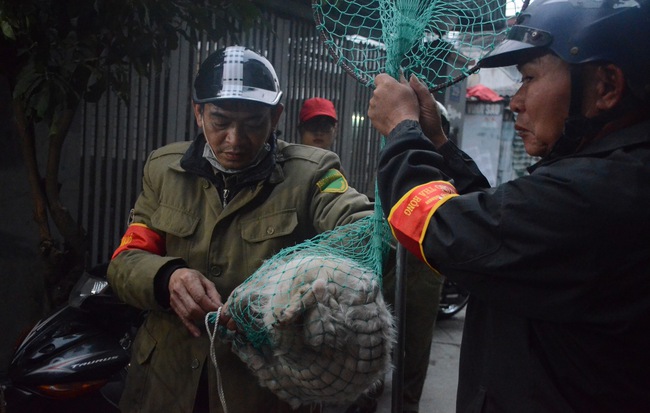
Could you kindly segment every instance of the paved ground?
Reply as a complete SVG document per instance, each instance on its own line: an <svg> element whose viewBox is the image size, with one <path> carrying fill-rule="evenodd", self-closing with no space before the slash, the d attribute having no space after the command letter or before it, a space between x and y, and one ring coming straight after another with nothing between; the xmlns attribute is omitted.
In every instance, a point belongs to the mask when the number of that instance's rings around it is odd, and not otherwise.
<svg viewBox="0 0 650 413"><path fill-rule="evenodd" d="M459 351L465 317L465 309L450 319L437 322L434 332L428 371L420 404L420 413L455 413L455 406L458 372ZM389 379L380 401L377 413L397 413L392 411L391 394L391 380Z"/></svg>

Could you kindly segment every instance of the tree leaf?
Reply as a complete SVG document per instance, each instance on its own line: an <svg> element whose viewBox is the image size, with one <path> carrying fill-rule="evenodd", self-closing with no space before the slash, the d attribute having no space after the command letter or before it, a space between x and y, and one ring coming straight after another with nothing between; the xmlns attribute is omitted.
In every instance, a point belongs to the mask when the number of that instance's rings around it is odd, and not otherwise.
<svg viewBox="0 0 650 413"><path fill-rule="evenodd" d="M1 22L0 20L0 26L5 37L14 40L16 39L14 31L12 26L6 21L2 20Z"/></svg>

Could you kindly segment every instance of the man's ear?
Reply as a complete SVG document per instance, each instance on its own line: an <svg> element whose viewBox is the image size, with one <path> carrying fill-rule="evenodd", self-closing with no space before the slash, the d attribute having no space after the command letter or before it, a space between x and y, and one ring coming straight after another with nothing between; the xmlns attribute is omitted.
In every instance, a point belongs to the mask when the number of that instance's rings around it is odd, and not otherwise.
<svg viewBox="0 0 650 413"><path fill-rule="evenodd" d="M596 108L602 111L606 111L610 110L619 104L623 97L626 84L625 78L621 68L613 64L600 65L596 70L595 77L597 84L597 91Z"/></svg>
<svg viewBox="0 0 650 413"><path fill-rule="evenodd" d="M272 126L273 130L275 131L278 124L281 116L283 112L284 107L283 105L279 103L274 108L273 106L271 114Z"/></svg>
<svg viewBox="0 0 650 413"><path fill-rule="evenodd" d="M193 103L193 109L196 121L198 127L202 129L203 127L203 105L195 103Z"/></svg>

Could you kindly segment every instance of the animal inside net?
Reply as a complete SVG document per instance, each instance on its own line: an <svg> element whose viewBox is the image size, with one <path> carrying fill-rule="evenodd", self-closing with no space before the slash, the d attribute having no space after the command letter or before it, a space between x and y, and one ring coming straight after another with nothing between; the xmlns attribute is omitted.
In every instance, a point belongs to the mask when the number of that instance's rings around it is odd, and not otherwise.
<svg viewBox="0 0 650 413"><path fill-rule="evenodd" d="M268 260L230 295L225 306L227 314L235 320L239 330L236 334L219 326L220 339L232 340L232 349L248 366L263 385L294 407L314 403L341 404L353 401L391 369L391 352L395 337L395 329L392 315L383 299L381 274L390 246L392 236L376 204L374 213L351 224L344 225L292 247L284 249Z"/></svg>

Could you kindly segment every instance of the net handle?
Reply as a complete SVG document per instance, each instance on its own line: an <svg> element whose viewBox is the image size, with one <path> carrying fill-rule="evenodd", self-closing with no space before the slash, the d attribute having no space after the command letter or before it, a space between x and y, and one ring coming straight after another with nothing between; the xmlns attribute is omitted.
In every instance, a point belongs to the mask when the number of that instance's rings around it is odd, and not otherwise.
<svg viewBox="0 0 650 413"><path fill-rule="evenodd" d="M478 64L466 72L461 74L447 82L440 85L435 86L429 89L430 94L431 93L439 91L455 84L467 77L479 71L480 67ZM521 8L518 12L518 14L524 11L528 6L531 0L524 0Z"/></svg>
<svg viewBox="0 0 650 413"><path fill-rule="evenodd" d="M353 69L343 61L331 45L333 42L328 39L321 28L324 24L320 18L317 12L319 0L312 0L312 12L314 21L320 37L323 44L326 48L329 55L333 58L337 65L341 67L345 72L364 86L368 86L369 82L368 80L357 75ZM370 85L374 90L374 85Z"/></svg>

